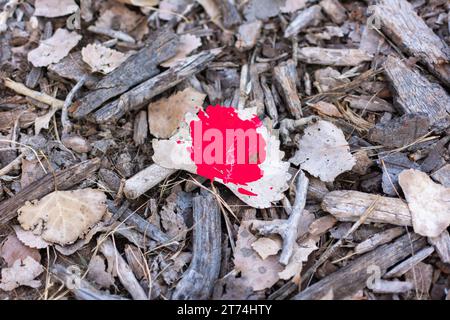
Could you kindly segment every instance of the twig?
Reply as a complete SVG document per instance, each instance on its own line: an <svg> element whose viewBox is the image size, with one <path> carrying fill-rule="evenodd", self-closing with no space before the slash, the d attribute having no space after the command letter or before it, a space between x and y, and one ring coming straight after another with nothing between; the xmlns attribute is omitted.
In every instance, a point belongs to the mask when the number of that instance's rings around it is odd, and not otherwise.
<svg viewBox="0 0 450 320"><path fill-rule="evenodd" d="M47 94L32 90L28 88L24 85L20 83L14 81L8 78L4 78L4 86L14 91L19 94L32 98L38 101L49 105L53 107L62 108L65 103L61 100L57 99Z"/></svg>
<svg viewBox="0 0 450 320"><path fill-rule="evenodd" d="M135 39L126 33L121 31L111 29L107 28L103 28L94 26L90 26L86 29L91 32L103 35L109 36L109 37L124 41L124 42L135 43Z"/></svg>
<svg viewBox="0 0 450 320"><path fill-rule="evenodd" d="M68 108L72 103L73 99L75 95L84 84L87 78L87 75L83 75L79 81L76 84L70 91L67 95L62 108L61 121L63 128L63 135L69 134L72 128L72 125L69 119L68 114Z"/></svg>

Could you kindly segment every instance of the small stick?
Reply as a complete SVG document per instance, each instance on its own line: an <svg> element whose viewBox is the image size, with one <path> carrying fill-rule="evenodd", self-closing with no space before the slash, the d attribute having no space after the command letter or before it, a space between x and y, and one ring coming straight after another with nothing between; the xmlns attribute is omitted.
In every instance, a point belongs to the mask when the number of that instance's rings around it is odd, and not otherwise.
<svg viewBox="0 0 450 320"><path fill-rule="evenodd" d="M135 199L137 198L158 184L177 171L178 170L172 169L168 169L160 166L156 164L153 164L141 171L125 181L124 192L125 196L129 199Z"/></svg>
<svg viewBox="0 0 450 320"><path fill-rule="evenodd" d="M32 90L28 88L24 85L20 83L14 81L8 78L4 78L4 86L14 91L19 94L32 98L38 101L49 105L53 107L62 108L65 103L61 100L57 99L47 94Z"/></svg>
<svg viewBox="0 0 450 320"><path fill-rule="evenodd" d="M124 32L111 29L107 28L103 28L94 26L88 26L88 31L99 34L109 36L109 37L124 41L124 42L135 43L135 39L126 33Z"/></svg>
<svg viewBox="0 0 450 320"><path fill-rule="evenodd" d="M88 75L83 75L82 77L70 91L66 97L62 109L61 120L63 128L63 135L70 133L72 126L68 116L68 109L72 102L75 95L84 84L86 82L87 76Z"/></svg>

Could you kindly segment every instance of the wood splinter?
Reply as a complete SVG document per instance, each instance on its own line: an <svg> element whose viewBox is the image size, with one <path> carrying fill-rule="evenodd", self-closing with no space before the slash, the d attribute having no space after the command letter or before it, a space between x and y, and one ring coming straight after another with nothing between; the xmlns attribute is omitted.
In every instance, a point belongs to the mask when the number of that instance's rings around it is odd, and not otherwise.
<svg viewBox="0 0 450 320"><path fill-rule="evenodd" d="M203 194L203 192L198 196L193 198L193 216L194 220L193 235L193 255L192 260L188 268L181 278L173 294L172 299L177 300L190 300L194 299L199 300L208 299L212 294L215 283L219 276L221 261L221 220L220 211L215 196L210 193Z"/></svg>
<svg viewBox="0 0 450 320"><path fill-rule="evenodd" d="M287 220L282 220L278 219L255 226L255 228L261 235L266 236L273 234L277 234L281 236L283 240L283 245L280 257L280 263L287 265L293 253L295 243L298 237L298 227L301 223L302 218L306 201L306 198L309 180L304 173L300 169L298 176L296 186L296 198L289 217Z"/></svg>

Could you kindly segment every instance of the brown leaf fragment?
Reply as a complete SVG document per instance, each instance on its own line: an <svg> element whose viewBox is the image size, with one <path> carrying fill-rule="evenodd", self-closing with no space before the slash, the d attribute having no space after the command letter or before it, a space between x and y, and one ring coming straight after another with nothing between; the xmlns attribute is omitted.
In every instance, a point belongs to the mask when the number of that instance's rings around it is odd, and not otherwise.
<svg viewBox="0 0 450 320"><path fill-rule="evenodd" d="M4 259L8 267L12 267L16 260L24 261L28 257L32 257L35 261L40 262L41 258L38 250L29 247L23 244L17 237L14 232L8 235L8 236L1 246L0 249L0 257Z"/></svg>
<svg viewBox="0 0 450 320"><path fill-rule="evenodd" d="M422 262L420 262L405 274L405 279L413 284L414 286L420 293L428 295L429 291L431 287L433 274L433 266Z"/></svg>
<svg viewBox="0 0 450 320"><path fill-rule="evenodd" d="M421 235L431 237L438 237L450 224L450 189L443 186L432 181L428 175L418 170L410 169L402 172L399 176L399 183L404 193L410 210L411 210L413 226L415 232Z"/></svg>
<svg viewBox="0 0 450 320"><path fill-rule="evenodd" d="M320 114L332 117L342 118L342 114L339 111L336 106L330 103L323 101L321 101L311 105L311 109L312 108Z"/></svg>
<svg viewBox="0 0 450 320"><path fill-rule="evenodd" d="M282 245L282 241L278 238L261 237L257 240L251 244L251 246L259 255L263 260L265 259L269 256L276 255L281 249Z"/></svg>
<svg viewBox="0 0 450 320"><path fill-rule="evenodd" d="M338 24L342 24L347 18L346 10L339 1L340 0L322 0L321 2L320 0L320 5L326 14L334 23Z"/></svg>

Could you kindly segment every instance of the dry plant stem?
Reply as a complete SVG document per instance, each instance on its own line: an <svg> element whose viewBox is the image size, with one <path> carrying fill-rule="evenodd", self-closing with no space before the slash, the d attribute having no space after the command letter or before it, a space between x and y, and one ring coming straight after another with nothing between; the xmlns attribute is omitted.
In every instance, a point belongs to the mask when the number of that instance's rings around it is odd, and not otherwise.
<svg viewBox="0 0 450 320"><path fill-rule="evenodd" d="M130 294L134 300L148 300L147 295L141 286L133 273L131 269L123 258L117 250L112 240L111 239L107 239L101 243L99 247L100 252L106 257L115 260L114 267L116 275L117 274L120 281L125 288Z"/></svg>
<svg viewBox="0 0 450 320"><path fill-rule="evenodd" d="M105 28L97 27L92 25L87 28L88 31L99 34L108 36L112 38L120 40L125 42L134 43L136 42L135 39L126 33L121 31Z"/></svg>
<svg viewBox="0 0 450 320"><path fill-rule="evenodd" d="M333 299L339 300L350 296L365 287L367 280L372 274L369 269L373 267L379 268L381 275L385 274L387 269L401 261L413 253L423 248L426 244L426 239L415 234L411 234L411 238L406 234L391 244L386 244L356 259L344 267L321 280L306 289L295 296L294 299L301 300L313 300L322 298L331 291Z"/></svg>
<svg viewBox="0 0 450 320"><path fill-rule="evenodd" d="M20 83L14 81L8 78L4 78L4 83L5 87L10 89L14 91L19 94L32 98L38 101L59 109L63 107L64 103L63 101L55 98L47 94L32 90L28 88L24 85Z"/></svg>
<svg viewBox="0 0 450 320"><path fill-rule="evenodd" d="M263 226L257 227L259 233L265 236L272 234L279 234L283 240L283 244L280 259L280 264L287 265L293 253L294 245L298 237L298 227L302 219L306 201L306 197L309 180L304 173L300 170L297 178L296 189L296 196L292 211L288 219L281 222L278 219L276 222L264 224Z"/></svg>
<svg viewBox="0 0 450 320"><path fill-rule="evenodd" d="M162 244L167 243L171 240L170 237L163 232L157 227L141 217L135 212L129 209L125 206L126 202L119 209L114 205L113 201L108 201L108 207L111 212L118 215L118 219L129 225L133 226L141 233L145 236L150 238Z"/></svg>
<svg viewBox="0 0 450 320"><path fill-rule="evenodd" d="M72 125L69 119L68 114L68 108L72 103L73 99L75 95L81 88L84 84L87 78L87 75L84 75L76 84L70 91L66 97L64 104L62 108L61 120L63 128L63 132L62 135L69 134L72 128Z"/></svg>
<svg viewBox="0 0 450 320"><path fill-rule="evenodd" d="M153 164L141 171L125 181L124 192L125 196L130 199L135 199L163 181L178 170L172 169L168 169L160 166L156 164Z"/></svg>
<svg viewBox="0 0 450 320"><path fill-rule="evenodd" d="M434 248L430 246L429 246L416 253L416 254L412 256L395 267L385 274L384 278L396 278L401 276L411 269L420 262L422 261L434 252Z"/></svg>
<svg viewBox="0 0 450 320"><path fill-rule="evenodd" d="M108 100L117 96L125 92L131 88L149 79L159 73L158 65L162 62L174 56L178 45L178 37L173 32L167 31L156 34L154 39L149 40L148 44L141 49L135 54L131 56L112 72L105 76L96 84L95 89L74 104L73 118L82 118L99 107Z"/></svg>
<svg viewBox="0 0 450 320"><path fill-rule="evenodd" d="M136 110L149 103L152 98L175 86L181 82L201 71L221 52L221 49L208 50L187 58L182 62L162 73L144 82L120 96L117 100L107 104L95 112L94 116L94 120L98 123L114 122L121 118L127 112Z"/></svg>
<svg viewBox="0 0 450 320"><path fill-rule="evenodd" d="M194 219L193 234L193 255L192 260L188 268L177 285L172 297L172 299L179 300L191 300L196 299L200 300L207 299L211 296L215 283L219 276L221 260L221 219L220 210L214 195L207 192L193 198L193 215Z"/></svg>
<svg viewBox="0 0 450 320"><path fill-rule="evenodd" d="M20 165L23 158L24 158L25 154L23 153L22 153L7 165L1 169L0 170L0 177L7 174L16 167Z"/></svg>
<svg viewBox="0 0 450 320"><path fill-rule="evenodd" d="M65 267L59 264L55 264L51 269L51 274L64 284L69 291L74 295L77 300L129 300L120 296L108 294L97 289L90 283L82 277L74 279L74 274Z"/></svg>
<svg viewBox="0 0 450 320"><path fill-rule="evenodd" d="M2 225L14 218L17 214L17 210L28 201L39 199L55 190L66 190L71 188L75 185L86 179L90 175L99 169L100 165L100 159L96 158L84 161L73 165L63 170L49 173L40 179L30 184L20 191L13 197L0 203L0 225Z"/></svg>

